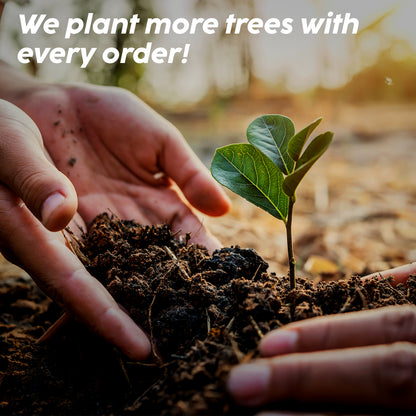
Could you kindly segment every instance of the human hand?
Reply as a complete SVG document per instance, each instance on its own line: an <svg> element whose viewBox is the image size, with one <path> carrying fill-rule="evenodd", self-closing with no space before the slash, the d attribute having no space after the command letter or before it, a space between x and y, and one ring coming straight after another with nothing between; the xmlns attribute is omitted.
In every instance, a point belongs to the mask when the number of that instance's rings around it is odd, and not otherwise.
<svg viewBox="0 0 416 416"><path fill-rule="evenodd" d="M193 232L203 243L214 249L219 243L204 230L172 180L176 181L187 198L197 207L209 214L219 215L227 210L229 202L217 185L212 181L177 131L167 122L133 96L117 89L92 87L56 87L52 86L30 87L26 85L24 89L13 97L13 101L26 111L36 122L42 134L30 118L16 107L6 102L0 102L0 147L1 153L0 186L0 246L7 257L27 270L43 290L96 332L119 347L133 359L141 360L150 352L150 344L146 336L119 307L103 287L89 275L74 254L68 250L60 234L49 232L62 229L75 214L79 197L78 213L74 218L79 225L90 221L96 214L109 209L122 218L135 219L144 223L170 221L173 227ZM71 179L72 183L54 167L50 160Z"/></svg>
<svg viewBox="0 0 416 416"><path fill-rule="evenodd" d="M47 230L62 228L74 216L80 224L83 220L76 214L77 202L76 193L70 181L52 165L43 149L41 134L33 121L19 109L8 102L0 100L0 191L0 250L10 260L27 270L42 289L88 326L109 341L117 345L133 359L140 360L146 357L150 351L150 344L145 334L117 304L101 284L87 272L78 258L67 248L62 234ZM36 213L43 221L45 226L36 218L32 212ZM55 194L49 195L47 190L54 190Z"/></svg>
<svg viewBox="0 0 416 416"><path fill-rule="evenodd" d="M232 370L228 384L229 390L239 404L250 406L256 406L279 401L294 400L307 404L317 403L324 404L381 406L396 409L415 409L416 402L416 306L393 306L372 310L315 318L293 323L267 334L260 343L260 352L265 357L252 363L239 366Z"/></svg>
<svg viewBox="0 0 416 416"><path fill-rule="evenodd" d="M386 270L380 272L376 272L369 275L363 277L363 279L380 278L384 278L393 277L392 285L396 285L400 283L405 284L410 275L416 275L416 262L414 263L408 264L396 267L392 269Z"/></svg>
<svg viewBox="0 0 416 416"><path fill-rule="evenodd" d="M174 231L190 232L194 240L212 250L220 246L219 242L205 229L190 206L191 205L206 214L215 216L224 214L229 208L229 200L190 148L176 128L132 94L119 88L101 87L86 85L59 87L46 85L20 97L20 106L29 114L41 131L45 146L57 168L71 180L78 194L78 212L87 224L99 213L109 210L124 219L132 219L145 224L168 222Z"/></svg>

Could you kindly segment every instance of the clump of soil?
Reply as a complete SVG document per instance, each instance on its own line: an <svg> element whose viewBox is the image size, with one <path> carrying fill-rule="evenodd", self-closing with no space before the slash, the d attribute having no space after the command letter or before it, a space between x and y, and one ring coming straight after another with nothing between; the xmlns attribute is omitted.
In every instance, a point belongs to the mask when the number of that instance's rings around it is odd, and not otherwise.
<svg viewBox="0 0 416 416"><path fill-rule="evenodd" d="M416 303L416 278L411 276L407 286L392 287L388 279L362 281L356 277L345 281L316 283L299 277L296 290L290 290L288 279L268 272L268 265L254 250L235 247L219 249L211 256L205 248L175 239L168 226L141 226L131 221L124 221L102 214L94 220L79 246L80 256L90 273L102 282L116 300L149 335L153 346L153 355L147 363L132 363L114 348L90 334L73 322L49 343L41 346L34 345L33 340L45 329L57 312L44 306L46 299L29 297L40 309L19 321L2 313L0 322L13 322L0 325L0 347L7 357L1 363L0 409L7 413L56 414L92 413L109 414L114 413L171 415L254 414L259 410L239 408L232 401L225 390L226 378L232 366L258 356L257 345L263 334L290 322L322 315L368 309L397 304ZM6 295L11 289L3 285L0 300L4 310L14 310ZM9 347L17 341L11 334L18 326L25 335L22 346ZM37 292L33 287L27 293Z"/></svg>

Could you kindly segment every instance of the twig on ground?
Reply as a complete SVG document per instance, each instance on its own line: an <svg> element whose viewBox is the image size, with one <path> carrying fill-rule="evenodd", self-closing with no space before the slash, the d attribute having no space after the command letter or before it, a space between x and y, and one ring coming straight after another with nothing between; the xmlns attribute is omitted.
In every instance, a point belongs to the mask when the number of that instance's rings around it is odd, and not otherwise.
<svg viewBox="0 0 416 416"><path fill-rule="evenodd" d="M208 336L211 330L211 322L209 314L207 308L205 308L207 323L207 336Z"/></svg>
<svg viewBox="0 0 416 416"><path fill-rule="evenodd" d="M150 339L152 348L152 352L154 356L159 364L163 364L163 361L159 354L158 354L153 332L152 317L152 310L154 303L156 299L157 291L160 286L160 282L159 285L154 294L153 298L149 307L148 318L149 327L150 331Z"/></svg>
<svg viewBox="0 0 416 416"><path fill-rule="evenodd" d="M256 281L258 276L257 275L259 270L261 266L262 265L259 265L256 270L253 276L252 281Z"/></svg>
<svg viewBox="0 0 416 416"><path fill-rule="evenodd" d="M357 292L361 300L362 304L362 309L368 309L368 304L366 298L363 293L361 289L358 286L356 289L356 294Z"/></svg>
<svg viewBox="0 0 416 416"><path fill-rule="evenodd" d="M340 310L339 313L343 313L347 311L347 309L351 304L352 298L353 297L349 296L348 297L344 304Z"/></svg>
<svg viewBox="0 0 416 416"><path fill-rule="evenodd" d="M71 319L70 315L66 312L60 316L60 318L52 324L36 342L38 344L40 344L46 342L50 340L57 334L59 330L65 326L70 320Z"/></svg>
<svg viewBox="0 0 416 416"><path fill-rule="evenodd" d="M65 240L67 247L81 260L84 265L88 265L90 262L88 258L82 253L79 247L83 245L81 241L77 238L71 230L68 227L61 231L61 232ZM74 245L69 239L65 233L65 231L67 232L76 243L78 245Z"/></svg>
<svg viewBox="0 0 416 416"><path fill-rule="evenodd" d="M147 394L149 392L156 386L157 386L160 381L161 380L158 380L154 383L139 396L133 403L133 404L127 407L125 407L125 410L128 411L132 412L138 410L141 405L141 401Z"/></svg>
<svg viewBox="0 0 416 416"><path fill-rule="evenodd" d="M254 319L252 315L249 315L249 318L260 339L261 339L265 336L264 335L261 330L257 323Z"/></svg>
<svg viewBox="0 0 416 416"><path fill-rule="evenodd" d="M233 316L230 321L226 326L225 329L226 331L230 331L233 325L235 320L235 316Z"/></svg>
<svg viewBox="0 0 416 416"><path fill-rule="evenodd" d="M168 254L170 258L174 261L175 265L177 266L179 270L185 278L190 280L191 279L189 275L186 271L183 266L179 260L175 255L170 249L169 247L165 246L164 245L165 250Z"/></svg>
<svg viewBox="0 0 416 416"><path fill-rule="evenodd" d="M243 363L241 362L243 361L245 356L243 352L242 353L238 346L238 345L233 336L231 333L226 333L227 337L230 342L231 346L236 357L239 363Z"/></svg>
<svg viewBox="0 0 416 416"><path fill-rule="evenodd" d="M161 278L157 287L154 293L154 295L151 302L149 306L148 317L148 321L150 333L150 339L152 348L152 352L157 361L159 365L163 365L163 361L157 351L157 348L154 337L152 319L152 310L154 303L155 303L158 292L164 282L167 275L172 271L173 267L173 266L169 268L169 269Z"/></svg>
<svg viewBox="0 0 416 416"><path fill-rule="evenodd" d="M120 366L121 370L122 373L125 379L130 390L131 390L133 386L132 385L126 369L122 358L117 348L114 348L113 350L117 358L116 358Z"/></svg>

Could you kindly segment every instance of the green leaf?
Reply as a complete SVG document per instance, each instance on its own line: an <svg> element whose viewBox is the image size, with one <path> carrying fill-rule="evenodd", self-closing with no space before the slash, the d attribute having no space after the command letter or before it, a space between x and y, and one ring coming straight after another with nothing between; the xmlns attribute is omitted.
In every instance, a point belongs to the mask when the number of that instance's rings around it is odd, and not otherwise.
<svg viewBox="0 0 416 416"><path fill-rule="evenodd" d="M211 172L213 176L218 182L262 209L266 211L275 217L286 222L288 211L288 204L289 200L282 190L283 175L270 159L251 144L231 144L217 149L211 164Z"/></svg>
<svg viewBox="0 0 416 416"><path fill-rule="evenodd" d="M288 153L293 160L296 161L298 160L302 151L304 145L311 134L320 123L322 120L322 118L318 118L291 138L288 144Z"/></svg>
<svg viewBox="0 0 416 416"><path fill-rule="evenodd" d="M294 135L295 131L294 125L291 119L282 115L265 115L255 119L248 127L247 132L247 137L248 141L262 152L285 174L292 172L294 167L294 162L287 152L287 148L290 138Z"/></svg>
<svg viewBox="0 0 416 416"><path fill-rule="evenodd" d="M294 196L296 189L303 178L315 162L319 159L329 146L333 137L333 132L326 132L316 137L309 145L296 164L295 171L286 177L283 182L283 191L290 197Z"/></svg>

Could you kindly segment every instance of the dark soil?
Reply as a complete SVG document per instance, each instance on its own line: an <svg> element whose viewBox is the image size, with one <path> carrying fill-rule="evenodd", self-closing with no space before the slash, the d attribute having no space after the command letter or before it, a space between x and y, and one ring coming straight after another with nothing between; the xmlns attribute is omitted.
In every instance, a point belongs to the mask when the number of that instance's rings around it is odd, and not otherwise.
<svg viewBox="0 0 416 416"><path fill-rule="evenodd" d="M238 408L228 396L225 388L226 378L232 366L259 356L256 347L261 336L267 332L290 322L317 316L399 304L416 303L416 277L411 277L407 286L392 287L388 279L363 281L355 277L344 281L314 283L299 277L297 290L290 290L288 279L267 272L268 264L251 249L223 248L210 256L205 248L176 240L167 226L140 226L130 221L122 221L103 214L96 218L79 246L80 255L88 270L105 285L111 294L148 333L153 345L153 356L145 363L132 363L117 350L70 320L50 341L39 345L34 342L62 312L27 279L7 279L0 282L0 414L122 414L159 415L254 414L259 410Z"/></svg>

